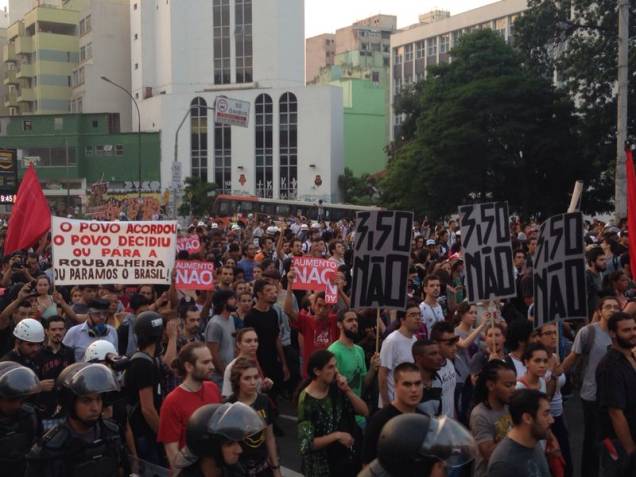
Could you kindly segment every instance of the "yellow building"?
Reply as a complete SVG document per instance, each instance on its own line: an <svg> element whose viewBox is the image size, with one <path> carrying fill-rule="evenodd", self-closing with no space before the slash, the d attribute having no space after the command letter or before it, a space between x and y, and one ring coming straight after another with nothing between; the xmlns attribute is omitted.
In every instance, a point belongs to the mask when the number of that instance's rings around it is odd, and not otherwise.
<svg viewBox="0 0 636 477"><path fill-rule="evenodd" d="M71 78L73 69L78 62L79 54L79 34L78 30L79 12L68 8L59 8L45 4L37 6L25 14L23 18L11 24L7 30L8 43L3 46L2 57L5 68L3 80L5 88L4 105L8 110L10 115L66 113L70 111L71 90Z"/></svg>

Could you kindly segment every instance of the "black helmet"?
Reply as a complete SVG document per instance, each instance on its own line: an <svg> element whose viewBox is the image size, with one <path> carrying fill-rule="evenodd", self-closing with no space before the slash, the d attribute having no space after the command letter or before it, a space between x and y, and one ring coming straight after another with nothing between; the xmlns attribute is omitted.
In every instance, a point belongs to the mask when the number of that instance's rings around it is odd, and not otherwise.
<svg viewBox="0 0 636 477"><path fill-rule="evenodd" d="M266 425L262 418L251 407L239 402L234 403L216 404L205 405L196 410L189 419L186 430L186 443L189 450L198 457L207 456L219 457L221 444L228 441L239 442L265 429Z"/></svg>
<svg viewBox="0 0 636 477"><path fill-rule="evenodd" d="M81 396L96 393L102 394L120 390L113 373L106 365L93 363L76 363L69 366L62 371L58 377L57 384L63 390L67 390L75 396Z"/></svg>
<svg viewBox="0 0 636 477"><path fill-rule="evenodd" d="M160 339L163 334L163 319L161 315L153 311L144 311L136 317L134 327L134 332L138 339L138 342L151 343Z"/></svg>
<svg viewBox="0 0 636 477"><path fill-rule="evenodd" d="M392 475L400 475L404 477L426 475L436 461L445 461L450 468L459 468L473 461L476 455L476 445L472 436L465 428L455 421L446 417L436 418L414 413L409 413L397 416L388 421L383 428L378 443L378 459L384 468Z"/></svg>
<svg viewBox="0 0 636 477"><path fill-rule="evenodd" d="M8 361L6 362L0 362L0 398L9 399L13 399L22 398L38 392L40 388L40 381L32 370L15 362Z"/></svg>

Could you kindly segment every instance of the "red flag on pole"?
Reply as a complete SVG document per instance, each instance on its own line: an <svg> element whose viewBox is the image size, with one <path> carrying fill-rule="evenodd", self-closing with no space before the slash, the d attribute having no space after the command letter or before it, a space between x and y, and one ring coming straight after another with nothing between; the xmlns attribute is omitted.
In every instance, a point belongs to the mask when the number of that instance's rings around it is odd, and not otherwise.
<svg viewBox="0 0 636 477"><path fill-rule="evenodd" d="M33 246L51 227L51 214L48 203L42 191L35 169L31 163L27 169L18 190L15 203L10 216L8 228L4 245L4 255L6 256L16 251Z"/></svg>
<svg viewBox="0 0 636 477"><path fill-rule="evenodd" d="M627 214L629 238L629 246L630 270L633 278L636 273L636 175L633 162L633 152L630 148L626 148L626 162L627 186Z"/></svg>

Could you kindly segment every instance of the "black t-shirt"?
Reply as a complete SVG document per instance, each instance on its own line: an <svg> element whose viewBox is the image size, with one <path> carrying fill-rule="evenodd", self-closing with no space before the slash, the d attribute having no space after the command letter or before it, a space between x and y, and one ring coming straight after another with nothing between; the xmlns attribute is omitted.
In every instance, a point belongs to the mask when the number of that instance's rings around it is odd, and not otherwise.
<svg viewBox="0 0 636 477"><path fill-rule="evenodd" d="M609 415L609 409L618 409L622 410L628 424L631 433L632 439L636 439L636 396L636 371L622 353L610 348L607 353L600 361L596 371L597 389L597 396L600 412L601 438L609 437L613 439L617 437Z"/></svg>
<svg viewBox="0 0 636 477"><path fill-rule="evenodd" d="M153 398L155 407L158 414L161 406L161 389L160 385L161 377L161 372L156 360L148 355L146 357L138 357L131 360L130 366L126 372L124 378L126 395L128 404L132 407L132 412L130 418L130 424L134 434L139 433L150 437L155 438L155 434L146 422L142 414L139 399L139 390L146 388L151 387L153 391Z"/></svg>
<svg viewBox="0 0 636 477"><path fill-rule="evenodd" d="M263 312L256 309L252 308L245 317L244 322L244 327L253 327L256 331L258 337L259 343L257 354L258 361L266 377L270 378L275 382L279 382L282 377L281 366L278 360L277 348L276 346L279 335L278 317L274 309L270 308L267 312Z"/></svg>
<svg viewBox="0 0 636 477"><path fill-rule="evenodd" d="M9 352L13 348L14 344L14 338L12 333L13 331L13 326L8 326L7 328L0 330L0 356L3 356Z"/></svg>
<svg viewBox="0 0 636 477"><path fill-rule="evenodd" d="M390 419L401 414L399 410L391 404L390 404L376 412L369 421L365 433L362 454L362 460L363 464L368 464L374 460L377 456L377 446L380 434L383 427Z"/></svg>
<svg viewBox="0 0 636 477"><path fill-rule="evenodd" d="M36 356L35 360L40 370L39 379L43 380L50 379L56 380L62 370L74 362L74 354L72 349L62 344L59 351L55 354L48 346L44 346ZM59 399L59 393L57 389L50 390L52 391L38 393L37 404L40 409L42 418L52 417L57 407Z"/></svg>
<svg viewBox="0 0 636 477"><path fill-rule="evenodd" d="M244 440L242 443L243 452L240 457L240 461L251 476L250 470L260 469L267 460L268 456L268 452L266 444L266 438L267 428L259 433ZM272 424L272 412L269 399L264 394L259 394L251 406L265 422L268 426ZM237 402L236 398L233 395L228 402Z"/></svg>

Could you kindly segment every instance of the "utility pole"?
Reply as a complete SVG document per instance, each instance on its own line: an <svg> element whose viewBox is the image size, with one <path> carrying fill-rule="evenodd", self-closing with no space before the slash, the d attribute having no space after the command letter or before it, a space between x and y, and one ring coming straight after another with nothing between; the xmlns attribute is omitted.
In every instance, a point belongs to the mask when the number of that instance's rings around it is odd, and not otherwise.
<svg viewBox="0 0 636 477"><path fill-rule="evenodd" d="M629 12L630 4L629 0L618 0L618 82L617 105L617 155L615 177L615 216L617 221L627 216L626 193L626 166L625 145L627 138L628 110L629 54L628 50L629 44Z"/></svg>

